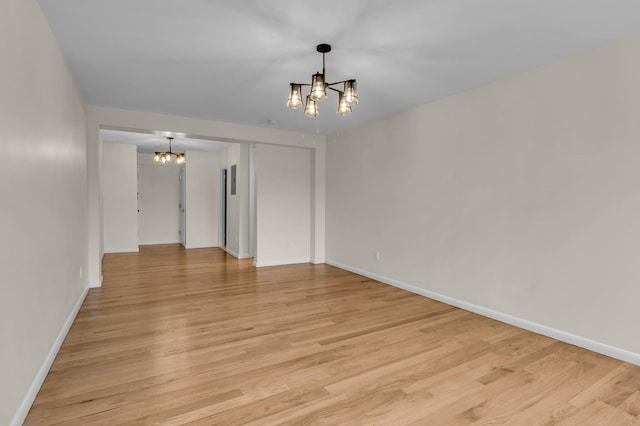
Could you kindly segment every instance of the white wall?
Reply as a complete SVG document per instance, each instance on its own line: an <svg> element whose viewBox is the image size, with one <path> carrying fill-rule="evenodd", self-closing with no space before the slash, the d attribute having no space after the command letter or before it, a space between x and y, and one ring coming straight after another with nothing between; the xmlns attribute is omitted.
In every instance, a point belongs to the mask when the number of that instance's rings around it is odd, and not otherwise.
<svg viewBox="0 0 640 426"><path fill-rule="evenodd" d="M0 17L0 94L0 122L3 163L0 169L0 191L3 201L0 217L0 269L2 273L0 283L0 425L19 424L27 412L68 325L73 318L74 309L83 298L87 287L87 209L86 122L82 95L70 73L36 0L7 0L2 3Z"/></svg>
<svg viewBox="0 0 640 426"><path fill-rule="evenodd" d="M245 144L234 144L222 152L221 157L221 168L227 168L228 177L227 182L227 251L235 257L244 258L250 257L249 238L249 145ZM236 194L231 196L231 167L236 164Z"/></svg>
<svg viewBox="0 0 640 426"><path fill-rule="evenodd" d="M104 253L138 252L137 186L137 157L135 145L107 143L103 145L103 179L102 183L103 209Z"/></svg>
<svg viewBox="0 0 640 426"><path fill-rule="evenodd" d="M436 102L327 138L327 258L338 263L571 334L639 354L640 294L640 125L638 103L640 92L640 38L620 42L465 93ZM380 251L380 261L375 260L374 252Z"/></svg>
<svg viewBox="0 0 640 426"><path fill-rule="evenodd" d="M219 247L219 229L220 171L220 155L215 152L206 152L186 151L186 169L185 173L186 185L186 248Z"/></svg>
<svg viewBox="0 0 640 426"><path fill-rule="evenodd" d="M166 164L154 163L152 154L137 154L138 179L138 245L153 244L167 244L180 242L179 235L179 171L180 167L174 163Z"/></svg>
<svg viewBox="0 0 640 426"><path fill-rule="evenodd" d="M256 242L255 265L260 266L309 262L311 254L311 226L310 222L311 204L311 159L310 150L301 148L282 147L258 144L255 149L256 199Z"/></svg>

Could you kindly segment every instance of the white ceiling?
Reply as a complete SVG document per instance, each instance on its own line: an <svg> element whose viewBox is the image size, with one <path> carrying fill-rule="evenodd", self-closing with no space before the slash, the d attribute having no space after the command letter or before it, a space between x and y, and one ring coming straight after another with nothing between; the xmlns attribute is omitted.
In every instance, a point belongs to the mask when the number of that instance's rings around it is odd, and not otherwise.
<svg viewBox="0 0 640 426"><path fill-rule="evenodd" d="M640 0L327 0L319 2L299 0L39 0L89 104L325 134L350 127L494 81L594 47L616 39L640 33ZM330 81L357 78L360 103L349 117L337 117L335 94L320 104L320 118L306 118L301 110L286 109L289 82L310 82L311 74L321 70L321 55L314 50L317 43L333 44L333 51L327 55L327 76Z"/></svg>
<svg viewBox="0 0 640 426"><path fill-rule="evenodd" d="M145 153L152 154L156 152L164 152L169 150L169 144L167 136L174 137L172 144L172 151L178 153L183 153L187 150L204 151L214 152L223 150L232 145L231 143L222 142L187 138L177 133L148 134L144 133L131 132L101 129L100 134L104 143L116 143L137 145L137 153Z"/></svg>

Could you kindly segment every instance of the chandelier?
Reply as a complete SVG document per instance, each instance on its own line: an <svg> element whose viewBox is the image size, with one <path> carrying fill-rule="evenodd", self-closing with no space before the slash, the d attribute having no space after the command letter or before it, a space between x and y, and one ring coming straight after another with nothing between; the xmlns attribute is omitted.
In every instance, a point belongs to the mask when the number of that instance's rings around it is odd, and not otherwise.
<svg viewBox="0 0 640 426"><path fill-rule="evenodd" d="M171 148L173 137L166 137L169 141L169 151L165 152L155 152L154 158L154 162L163 163L161 164L171 163L175 155L175 164L186 164L186 157L184 153L174 153Z"/></svg>
<svg viewBox="0 0 640 426"><path fill-rule="evenodd" d="M317 52L322 53L323 59L323 64L322 73L317 73L313 75L311 84L293 83L290 84L290 91L287 105L289 108L296 109L302 107L303 103L302 98L302 86L311 86L310 94L306 96L306 102L304 108L304 114L308 117L317 117L319 113L317 102L326 99L328 90L332 90L338 93L338 107L336 113L342 116L349 115L352 111L352 106L357 105L358 101L356 90L356 80L352 79L331 83L326 83L325 64L325 54L331 52L331 46L328 44L319 44L316 48ZM343 84L343 91L331 86Z"/></svg>

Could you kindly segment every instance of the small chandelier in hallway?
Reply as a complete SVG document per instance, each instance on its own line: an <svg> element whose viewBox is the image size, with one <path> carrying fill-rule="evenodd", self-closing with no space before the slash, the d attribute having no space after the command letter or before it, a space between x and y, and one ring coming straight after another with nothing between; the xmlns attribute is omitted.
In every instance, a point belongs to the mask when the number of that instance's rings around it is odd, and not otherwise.
<svg viewBox="0 0 640 426"><path fill-rule="evenodd" d="M317 117L319 113L317 102L327 98L327 91L332 90L338 93L338 107L336 113L342 116L349 115L352 111L352 106L357 105L358 101L356 90L356 80L352 79L331 83L326 83L325 62L325 54L331 52L331 46L328 44L319 44L316 48L317 52L322 53L323 59L323 64L322 73L317 73L313 75L311 84L297 83L290 83L290 92L287 105L289 108L296 109L303 106L302 93L302 86L311 86L310 94L306 96L306 103L304 109L305 116L310 117ZM343 91L331 86L343 84Z"/></svg>
<svg viewBox="0 0 640 426"><path fill-rule="evenodd" d="M176 153L172 152L172 143L173 137L166 137L169 141L169 151L165 152L155 152L154 158L154 162L165 164L172 162L174 155L175 157L175 164L181 165L186 163L186 157L184 153Z"/></svg>

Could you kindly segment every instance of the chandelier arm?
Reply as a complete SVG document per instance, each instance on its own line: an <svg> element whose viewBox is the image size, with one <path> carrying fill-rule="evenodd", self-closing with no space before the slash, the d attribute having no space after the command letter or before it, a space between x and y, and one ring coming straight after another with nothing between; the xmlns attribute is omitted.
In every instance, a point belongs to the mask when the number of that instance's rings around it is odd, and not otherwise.
<svg viewBox="0 0 640 426"><path fill-rule="evenodd" d="M330 85L329 84L328 89L329 89L339 93L343 93L344 92L340 90L329 86L332 86ZM335 83L333 84L337 84L339 83Z"/></svg>
<svg viewBox="0 0 640 426"><path fill-rule="evenodd" d="M354 80L352 79L348 79L350 80L345 80L332 83L328 83L328 86L332 86L334 85L341 84Z"/></svg>

